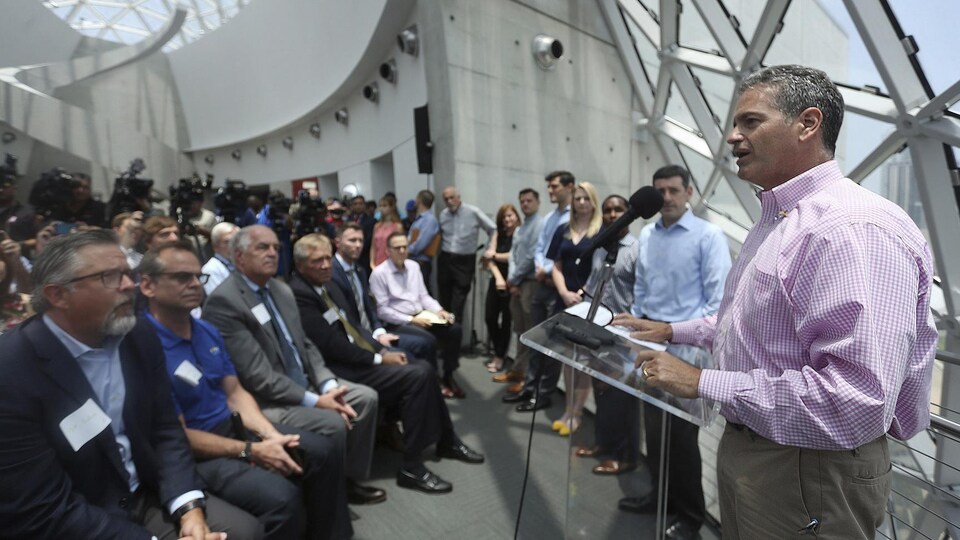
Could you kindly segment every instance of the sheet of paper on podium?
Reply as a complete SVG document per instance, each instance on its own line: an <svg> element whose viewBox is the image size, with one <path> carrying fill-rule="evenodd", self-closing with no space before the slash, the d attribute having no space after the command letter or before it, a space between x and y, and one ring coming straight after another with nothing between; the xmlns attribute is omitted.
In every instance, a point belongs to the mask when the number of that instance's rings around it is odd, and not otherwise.
<svg viewBox="0 0 960 540"><path fill-rule="evenodd" d="M642 350L664 350L700 368L713 368L713 356L707 351L696 347L654 343L629 338L629 330L602 326L586 322L587 306L584 302L550 318L522 335L521 340L524 344L579 371L637 397L699 426L708 426L717 416L720 407L711 400L679 398L647 384L639 369L634 366L637 353ZM607 314L594 317L597 321L613 319L608 310Z"/></svg>

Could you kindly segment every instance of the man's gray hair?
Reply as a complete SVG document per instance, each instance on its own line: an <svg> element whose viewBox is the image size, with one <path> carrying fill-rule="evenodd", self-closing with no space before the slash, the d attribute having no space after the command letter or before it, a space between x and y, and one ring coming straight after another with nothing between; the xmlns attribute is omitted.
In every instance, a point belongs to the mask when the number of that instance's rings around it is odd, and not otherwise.
<svg viewBox="0 0 960 540"><path fill-rule="evenodd" d="M799 65L779 65L764 68L750 75L740 83L738 91L741 95L747 90L759 87L768 87L774 91L774 104L788 120L793 120L804 110L810 107L816 107L823 113L822 132L822 142L824 147L832 156L836 151L836 145L843 119L844 109L843 98L836 86L823 71Z"/></svg>
<svg viewBox="0 0 960 540"><path fill-rule="evenodd" d="M239 228L238 226L233 223L227 222L222 222L215 225L211 231L211 242L215 245L219 243L223 238Z"/></svg>
<svg viewBox="0 0 960 540"><path fill-rule="evenodd" d="M250 247L251 241L251 234L252 230L258 227L266 227L262 225L248 225L248 226L241 228L237 233L230 241L230 253L235 256L237 251L244 252Z"/></svg>
<svg viewBox="0 0 960 540"><path fill-rule="evenodd" d="M113 231L109 229L96 229L57 237L47 244L34 263L31 274L34 289L30 303L36 313L45 313L50 307L43 293L44 286L52 284L64 284L75 277L83 263L79 255L80 250L91 246L106 245L115 245L119 248L119 240Z"/></svg>

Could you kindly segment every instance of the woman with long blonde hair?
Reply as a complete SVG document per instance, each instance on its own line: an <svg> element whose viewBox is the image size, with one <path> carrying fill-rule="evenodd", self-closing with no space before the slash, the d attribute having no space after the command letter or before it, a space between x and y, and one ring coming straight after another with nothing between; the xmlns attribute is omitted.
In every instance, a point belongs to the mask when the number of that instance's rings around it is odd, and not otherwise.
<svg viewBox="0 0 960 540"><path fill-rule="evenodd" d="M551 277L559 295L566 308L582 302L584 287L591 272L592 258L581 260L579 265L575 263L587 250L593 237L599 232L602 224L601 213L595 187L590 182L581 182L575 187L571 208L569 223L557 229L546 256L554 261ZM562 417L553 423L553 430L558 432L561 436L568 436L580 427L583 408L589 393L589 378L585 375L574 377L573 369L566 365L563 370L565 386L567 393L566 408Z"/></svg>

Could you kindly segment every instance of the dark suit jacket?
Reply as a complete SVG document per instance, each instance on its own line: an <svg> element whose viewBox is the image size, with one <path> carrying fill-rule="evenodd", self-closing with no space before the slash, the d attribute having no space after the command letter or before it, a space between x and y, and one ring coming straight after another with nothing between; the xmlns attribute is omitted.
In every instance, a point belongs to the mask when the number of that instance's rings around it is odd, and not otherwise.
<svg viewBox="0 0 960 540"><path fill-rule="evenodd" d="M323 316L329 309L314 288L297 273L290 279L290 286L293 291L300 314L304 331L336 371L336 364L374 367L374 354L349 340L348 334L340 319L330 323ZM355 302L348 302L338 287L329 281L326 288L334 303L341 308ZM378 351L384 348L368 331L355 324L361 335Z"/></svg>
<svg viewBox="0 0 960 540"><path fill-rule="evenodd" d="M3 359L0 363L0 487L0 535L4 538L151 538L151 533L129 520L130 494L127 478L113 432L109 426L75 452L60 429L60 422L91 399L98 401L78 363L37 315L0 338ZM204 488L194 469L194 462L182 428L175 414L161 346L153 330L139 324L120 344L120 358L126 389L123 416L142 490L153 491L163 504L189 491Z"/></svg>
<svg viewBox="0 0 960 540"><path fill-rule="evenodd" d="M251 310L261 303L259 296L249 287L238 272L233 272L208 298L202 310L203 318L214 324L221 332L243 387L253 394L262 408L301 405L306 390L288 377L284 367L282 353L271 323L261 324ZM305 337L293 293L286 284L276 279L271 279L268 286L303 362L307 364L313 391L318 393L324 382L335 377L334 373L327 368L322 355L313 344Z"/></svg>
<svg viewBox="0 0 960 540"><path fill-rule="evenodd" d="M347 273L338 259L334 256L333 265L333 278L328 287L335 285L339 288L343 297L351 300L343 306L346 311L348 320L357 327L361 326L359 313L354 298L353 289L349 283ZM376 306L373 298L369 290L367 269L359 266L359 261L355 266L361 279L363 303L371 326L371 331L384 326L376 314Z"/></svg>

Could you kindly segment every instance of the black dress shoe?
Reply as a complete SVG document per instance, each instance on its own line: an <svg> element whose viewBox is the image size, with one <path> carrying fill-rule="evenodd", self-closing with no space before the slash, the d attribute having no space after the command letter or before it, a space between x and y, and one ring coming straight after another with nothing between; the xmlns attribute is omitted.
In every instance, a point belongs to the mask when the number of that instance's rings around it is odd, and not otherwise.
<svg viewBox="0 0 960 540"><path fill-rule="evenodd" d="M438 494L447 493L452 491L452 485L428 470L419 476L404 469L400 469L397 474L397 485L404 488L413 489L430 494Z"/></svg>
<svg viewBox="0 0 960 540"><path fill-rule="evenodd" d="M523 402L529 400L533 397L533 393L528 390L523 390L519 392L514 394L507 393L502 396L502 401L505 403L516 403Z"/></svg>
<svg viewBox="0 0 960 540"><path fill-rule="evenodd" d="M537 400L532 397L517 406L515 411L522 412L530 412L548 408L551 406L552 402L550 398L545 396Z"/></svg>
<svg viewBox="0 0 960 540"><path fill-rule="evenodd" d="M664 538L672 540L700 540L699 530L701 525L680 519L677 519L668 526L664 534Z"/></svg>
<svg viewBox="0 0 960 540"><path fill-rule="evenodd" d="M349 504L358 505L365 505L381 503L386 500L386 494L384 490L380 489L361 485L352 480L347 480L347 496Z"/></svg>
<svg viewBox="0 0 960 540"><path fill-rule="evenodd" d="M485 459L483 455L473 450L461 442L456 444L443 446L438 445L436 449L436 455L442 458L455 459L466 463L477 464L483 463Z"/></svg>
<svg viewBox="0 0 960 540"><path fill-rule="evenodd" d="M626 497L619 500L618 505L619 509L625 511L640 514L654 514L657 510L657 502L656 497L652 494L642 497Z"/></svg>

